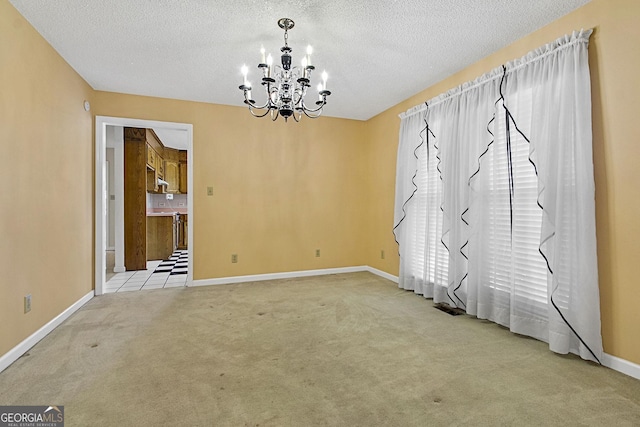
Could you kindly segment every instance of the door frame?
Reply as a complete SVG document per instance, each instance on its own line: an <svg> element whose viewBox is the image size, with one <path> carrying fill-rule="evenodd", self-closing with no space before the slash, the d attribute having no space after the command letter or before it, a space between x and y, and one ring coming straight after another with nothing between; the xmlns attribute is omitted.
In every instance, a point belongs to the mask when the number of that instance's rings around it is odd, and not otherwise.
<svg viewBox="0 0 640 427"><path fill-rule="evenodd" d="M163 128L175 130L182 130L187 132L187 191L188 237L189 246L188 257L188 269L186 286L191 286L193 281L193 169L193 124L104 116L95 116L95 225L94 238L95 242L94 257L95 274L94 281L94 295L102 295L104 291L106 264L105 260L107 239L106 232L106 218L108 206L108 196L106 192L106 164L107 126L135 127L140 128Z"/></svg>

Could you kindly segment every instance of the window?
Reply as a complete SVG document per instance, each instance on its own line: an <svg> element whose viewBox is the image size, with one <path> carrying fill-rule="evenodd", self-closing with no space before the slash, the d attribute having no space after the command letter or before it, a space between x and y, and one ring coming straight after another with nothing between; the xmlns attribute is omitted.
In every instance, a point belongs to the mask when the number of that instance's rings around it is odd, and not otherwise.
<svg viewBox="0 0 640 427"><path fill-rule="evenodd" d="M597 361L602 352L596 246L590 88L587 45L591 29L564 36L486 74L463 84L401 115L400 145L398 151L394 229L400 252L399 286L463 308L470 314L508 326L511 331L549 342L550 349L559 353L574 352L584 358ZM426 123L433 132L425 145Z"/></svg>
<svg viewBox="0 0 640 427"><path fill-rule="evenodd" d="M532 95L529 89L519 91L507 98L507 111L503 103L499 102L496 107L496 116L493 125L494 141L482 160L481 173L487 174L486 201L481 207L487 223L480 225L488 227L488 268L484 269L485 274L480 283L494 291L493 302L508 307L515 298L522 304L518 304L519 309L537 308L528 311L530 315L540 311L541 306L547 305L547 271L545 262L539 251L539 246L542 223L542 209L537 205L538 181L534 165L529 160L530 145L525 137L530 128L532 115Z"/></svg>
<svg viewBox="0 0 640 427"><path fill-rule="evenodd" d="M418 158L418 169L414 181L417 187L415 196L416 202L412 208L414 247L414 254L411 258L411 270L417 282L422 284L425 296L431 297L433 285L447 286L448 270L448 252L441 241L443 221L442 212L440 208L442 203L442 183L438 170L437 141L434 135L426 127L421 134L423 144L415 151Z"/></svg>

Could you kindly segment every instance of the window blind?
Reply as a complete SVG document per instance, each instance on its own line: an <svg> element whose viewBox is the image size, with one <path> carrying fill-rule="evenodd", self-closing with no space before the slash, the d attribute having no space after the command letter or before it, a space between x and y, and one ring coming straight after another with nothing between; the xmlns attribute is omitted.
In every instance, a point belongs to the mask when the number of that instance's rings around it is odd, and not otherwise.
<svg viewBox="0 0 640 427"><path fill-rule="evenodd" d="M489 176L487 213L490 239L489 246L489 274L487 286L495 290L494 301L507 307L514 298L524 303L523 307L528 307L529 315L538 312L547 304L547 271L545 261L539 252L540 236L542 224L542 211L537 203L538 183L535 167L529 160L530 145L525 137L531 125L532 115L532 90L528 89L519 91L507 98L506 103L502 102L497 105L494 126L494 141L482 166Z"/></svg>

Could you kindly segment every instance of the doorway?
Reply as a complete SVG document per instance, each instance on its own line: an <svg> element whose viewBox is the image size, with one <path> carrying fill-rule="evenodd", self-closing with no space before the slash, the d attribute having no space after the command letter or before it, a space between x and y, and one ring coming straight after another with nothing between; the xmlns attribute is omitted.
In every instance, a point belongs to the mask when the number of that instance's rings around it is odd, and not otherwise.
<svg viewBox="0 0 640 427"><path fill-rule="evenodd" d="M187 149L187 194L193 195L193 130L191 124L167 122L102 116L96 116L95 184L95 210L96 214L95 223L95 294L100 296L104 293L106 278L106 253L112 230L115 236L112 240L114 244L116 273L124 271L124 233L123 229L124 217L124 204L121 197L112 197L119 187L123 185L124 178L119 169L117 135L115 139L117 144L113 145L113 136L118 134L118 128L131 127L164 130L171 132L179 131L185 133ZM186 236L190 247L193 248L193 196L186 199L187 215L189 219L186 229ZM109 164L113 170L113 178L111 182L115 189L107 191L108 183L107 148L114 148L115 158ZM193 280L193 250L189 249L187 260L187 273L186 286L190 286ZM114 218L110 228L108 224L109 217ZM113 207L109 216L110 203ZM121 181L116 177L122 177Z"/></svg>

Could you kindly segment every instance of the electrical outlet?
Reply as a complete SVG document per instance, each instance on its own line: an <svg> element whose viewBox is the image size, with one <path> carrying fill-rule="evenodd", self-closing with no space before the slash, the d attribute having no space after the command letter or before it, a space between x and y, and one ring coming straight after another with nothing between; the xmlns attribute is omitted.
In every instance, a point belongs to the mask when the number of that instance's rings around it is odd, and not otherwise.
<svg viewBox="0 0 640 427"><path fill-rule="evenodd" d="M320 249L316 249L315 253L315 257L320 257Z"/></svg>
<svg viewBox="0 0 640 427"><path fill-rule="evenodd" d="M207 195L209 196L213 196L213 187L209 186L208 188L207 186Z"/></svg>
<svg viewBox="0 0 640 427"><path fill-rule="evenodd" d="M24 297L24 312L25 314L31 311L31 298L32 298L31 294L29 294Z"/></svg>
<svg viewBox="0 0 640 427"><path fill-rule="evenodd" d="M385 259L385 251L383 250L381 250L381 259Z"/></svg>
<svg viewBox="0 0 640 427"><path fill-rule="evenodd" d="M159 202L158 205L160 207L164 207L167 205L163 202Z"/></svg>
<svg viewBox="0 0 640 427"><path fill-rule="evenodd" d="M237 263L238 261L238 255L236 254L232 254L231 257L231 262L233 263Z"/></svg>

